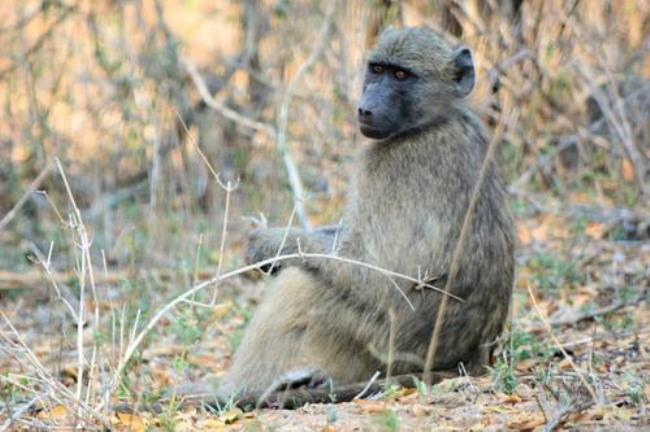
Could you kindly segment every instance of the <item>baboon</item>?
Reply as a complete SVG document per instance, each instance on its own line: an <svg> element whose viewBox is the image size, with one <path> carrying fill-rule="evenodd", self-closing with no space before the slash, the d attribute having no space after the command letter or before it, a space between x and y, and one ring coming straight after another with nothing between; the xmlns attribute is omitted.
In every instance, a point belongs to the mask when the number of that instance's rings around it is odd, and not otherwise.
<svg viewBox="0 0 650 432"><path fill-rule="evenodd" d="M370 140L361 152L350 196L341 225L308 231L298 229L260 228L251 232L246 259L252 263L295 252L332 254L362 262L444 286L469 201L488 146L488 136L478 116L470 109L466 100L474 85L475 71L469 48L451 45L435 32L420 27L385 31L369 55L363 90L357 113L361 133ZM234 392L259 395L285 381L312 382L329 381L341 385L369 380L376 371L397 375L422 372L442 294L404 279L390 278L376 270L329 258L300 257L275 263L275 275L234 356L232 367L217 390L223 398ZM451 292L465 301L449 300L434 362L434 370L455 370L461 362L470 375L481 373L507 317L513 284L513 223L506 207L506 193L495 166L490 166L482 185L456 277L451 280Z"/></svg>

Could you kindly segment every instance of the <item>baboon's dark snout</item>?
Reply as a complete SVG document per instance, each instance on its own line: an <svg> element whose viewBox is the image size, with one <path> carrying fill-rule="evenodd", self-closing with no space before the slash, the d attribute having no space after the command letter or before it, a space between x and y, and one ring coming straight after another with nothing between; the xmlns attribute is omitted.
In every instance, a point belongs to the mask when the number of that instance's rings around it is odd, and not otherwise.
<svg viewBox="0 0 650 432"><path fill-rule="evenodd" d="M358 109L358 117L359 121L363 122L367 122L372 116L372 111L363 107L364 106L359 106Z"/></svg>

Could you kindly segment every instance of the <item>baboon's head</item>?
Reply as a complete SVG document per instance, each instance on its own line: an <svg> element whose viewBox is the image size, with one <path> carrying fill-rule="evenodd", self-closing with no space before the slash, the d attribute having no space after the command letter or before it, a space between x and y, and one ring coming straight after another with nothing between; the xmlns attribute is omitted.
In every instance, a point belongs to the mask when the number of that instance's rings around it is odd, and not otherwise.
<svg viewBox="0 0 650 432"><path fill-rule="evenodd" d="M410 132L444 121L454 103L468 95L474 86L474 67L470 50L464 46L453 47L435 32L424 28L410 28L401 30L390 29L382 34L376 47L369 55L362 96L358 108L358 118L362 134L372 139L384 139Z"/></svg>

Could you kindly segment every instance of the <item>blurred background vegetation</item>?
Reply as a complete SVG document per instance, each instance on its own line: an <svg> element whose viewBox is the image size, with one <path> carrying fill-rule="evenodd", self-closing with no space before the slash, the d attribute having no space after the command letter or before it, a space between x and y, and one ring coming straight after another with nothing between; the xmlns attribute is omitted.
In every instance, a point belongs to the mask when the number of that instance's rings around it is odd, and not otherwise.
<svg viewBox="0 0 650 432"><path fill-rule="evenodd" d="M650 4L643 0L600 1L476 0L322 2L309 0L177 1L154 0L122 1L5 0L0 8L0 105L0 217L0 268L15 270L28 265L22 256L34 246L46 252L50 240L55 240L54 256L64 255L66 238L57 236L59 221L52 204L65 214L67 200L52 161L55 156L61 159L86 224L91 229L94 249L104 251L108 265L176 267L194 255L201 232L203 245L217 246L223 217L225 192L215 179L198 151L199 147L222 181L238 185L232 194L229 247L238 249L249 223L242 217L263 211L272 223L285 223L294 205L285 162L295 164L306 195L305 212L312 224L335 221L341 208L355 150L364 144L355 126L355 106L362 78L364 53L386 26L427 25L472 47L479 72L474 104L488 125L493 126L506 99L519 111L519 124L509 126L502 148L504 166L515 204L545 206L549 198L607 208L635 208L647 198L650 149L650 36ZM14 213L5 217L38 177L34 190ZM208 88L201 96L197 83Z"/></svg>
<svg viewBox="0 0 650 432"><path fill-rule="evenodd" d="M196 300L219 299L208 308L178 308L147 329L144 324L171 299L197 282L242 265L242 248L252 222L262 211L270 224L285 225L295 212L295 223L336 223L342 211L356 152L367 143L357 130L355 115L364 69L364 55L385 27L426 25L473 49L478 77L472 103L491 130L508 106L518 121L507 123L500 154L518 230L518 274L508 348L497 359L488 387L497 406L504 404L499 395L514 392L519 384L543 388L568 365L540 324L530 301L533 295L571 353L589 371L591 382L614 402L615 420L646 417L650 394L648 367L650 260L650 3L646 0L332 0L3 0L0 5L0 311L5 318L0 329L0 372L0 412L0 416L23 415L25 395L53 395L49 403L77 406L83 394L98 414L107 400L140 400L175 383L222 373L263 289L248 276L220 283L218 299L211 290L197 294ZM460 402L455 427L470 429L472 419L463 411L477 406ZM567 390L564 374L554 393L580 399L580 386ZM505 412L499 423L517 429L528 423ZM70 195L74 197L85 227L81 230ZM610 419L595 410L593 420L607 425ZM531 411L540 411L530 397L522 402ZM140 330L148 337L129 345ZM67 193L60 169L64 171L72 194ZM538 425L549 420L536 413Z"/></svg>

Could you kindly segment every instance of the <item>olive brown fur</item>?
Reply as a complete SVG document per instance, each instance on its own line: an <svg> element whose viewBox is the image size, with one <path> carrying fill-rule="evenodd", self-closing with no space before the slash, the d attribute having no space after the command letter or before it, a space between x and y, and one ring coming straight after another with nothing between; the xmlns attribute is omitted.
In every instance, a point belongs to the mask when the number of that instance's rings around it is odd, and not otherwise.
<svg viewBox="0 0 650 432"><path fill-rule="evenodd" d="M255 262L295 252L333 254L417 278L424 277L439 288L444 285L469 201L488 147L488 135L481 121L468 105L467 98L474 86L475 72L469 48L453 46L438 34L420 27L385 31L369 56L362 97L357 111L361 133L370 138L356 162L356 172L341 225L313 230L262 228L251 233L247 253L248 262ZM367 380L377 371L386 374L389 364L392 375L422 373L442 294L401 278L392 279L375 270L334 259L311 257L278 262L274 277L241 342L231 368L217 390L218 397L226 398L232 393L261 395L284 381L329 380L338 386ZM491 165L481 187L456 277L450 283L451 292L465 301L449 299L434 361L435 371L455 370L461 362L470 374L482 373L489 360L490 352L507 318L512 292L514 265L513 223L506 205L506 193L496 167Z"/></svg>

